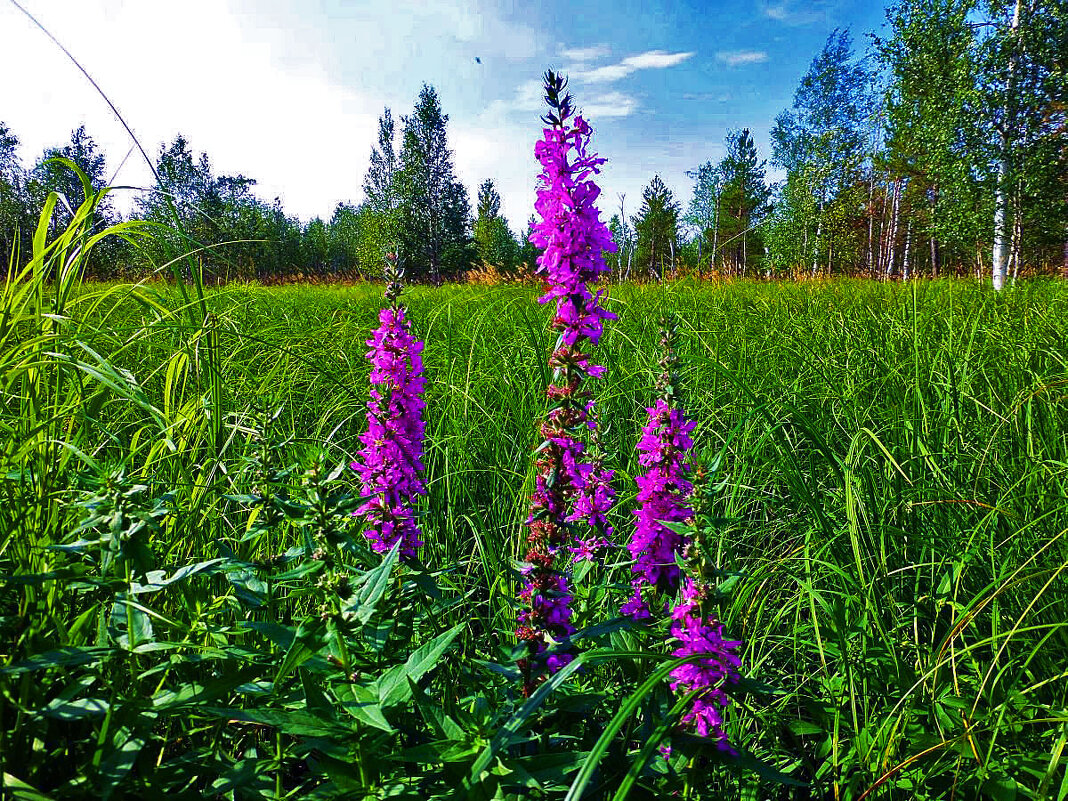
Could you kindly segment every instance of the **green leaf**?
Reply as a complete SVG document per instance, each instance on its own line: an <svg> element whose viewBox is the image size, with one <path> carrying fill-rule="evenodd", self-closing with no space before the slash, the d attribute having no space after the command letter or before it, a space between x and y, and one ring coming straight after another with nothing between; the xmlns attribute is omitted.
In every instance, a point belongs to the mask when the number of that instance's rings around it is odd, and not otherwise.
<svg viewBox="0 0 1068 801"><path fill-rule="evenodd" d="M994 775L987 779L982 786L982 793L995 801L1015 801L1018 795L1018 786L1016 781L1012 777L1004 775Z"/></svg>
<svg viewBox="0 0 1068 801"><path fill-rule="evenodd" d="M418 682L439 660L454 640L466 626L466 623L460 623L413 652L404 665L395 667L383 674L377 682L380 699L383 707L394 706L408 701L411 694L409 679L413 682Z"/></svg>
<svg viewBox="0 0 1068 801"><path fill-rule="evenodd" d="M179 686L177 690L162 690L152 698L153 709L157 711L173 711L186 706L196 707L213 701L235 690L260 675L262 671L256 667L245 667L244 669L228 672L220 677L202 684L197 682L189 682Z"/></svg>
<svg viewBox="0 0 1068 801"><path fill-rule="evenodd" d="M95 665L115 651L110 647L65 647L38 654L4 668L0 668L0 674L15 674L56 667L68 667L82 665Z"/></svg>
<svg viewBox="0 0 1068 801"><path fill-rule="evenodd" d="M300 669L300 677L305 699L305 706L308 712L325 717L333 718L333 713L329 701L317 681L315 676L308 670Z"/></svg>
<svg viewBox="0 0 1068 801"><path fill-rule="evenodd" d="M543 682L511 717L497 731L472 766L466 785L471 786L478 785L482 780L482 774L489 766L498 752L511 742L515 741L523 724L555 689L586 663L621 658L639 656L661 660L665 658L661 655L612 650L590 651L581 653L573 660Z"/></svg>
<svg viewBox="0 0 1068 801"><path fill-rule="evenodd" d="M295 634L284 659L275 676L274 680L276 687L280 687L283 681L301 665L324 648L327 644L325 621L319 618L314 618L302 622Z"/></svg>
<svg viewBox="0 0 1068 801"><path fill-rule="evenodd" d="M212 716L232 722L235 721L269 726L289 735L309 737L342 738L351 737L352 729L339 722L301 710L284 711L261 709L256 710L208 707L203 710Z"/></svg>
<svg viewBox="0 0 1068 801"><path fill-rule="evenodd" d="M60 720L68 721L93 717L102 717L108 712L109 706L108 702L103 699L91 698L84 698L67 701L56 699L41 711L42 715Z"/></svg>
<svg viewBox="0 0 1068 801"><path fill-rule="evenodd" d="M0 786L7 792L11 794L11 798L20 801L53 801L53 797L45 794L18 778L9 773L3 772Z"/></svg>
<svg viewBox="0 0 1068 801"><path fill-rule="evenodd" d="M145 583L131 582L129 593L135 595L155 592L168 586L182 581L202 572L209 571L217 565L225 560L220 557L180 568L167 578L164 570L149 571L145 576Z"/></svg>
<svg viewBox="0 0 1068 801"><path fill-rule="evenodd" d="M331 692L345 711L359 721L388 733L394 733L394 729L384 717L377 693L364 686L353 683L338 683L332 688Z"/></svg>
<svg viewBox="0 0 1068 801"><path fill-rule="evenodd" d="M417 708L424 720L436 737L453 741L464 740L467 735L455 720L436 704L431 701L420 687L409 677L410 691Z"/></svg>
<svg viewBox="0 0 1068 801"><path fill-rule="evenodd" d="M262 606L266 599L267 591L267 585L261 580L250 566L246 565L235 564L226 568L227 578L234 588L239 599L248 606L255 608Z"/></svg>
<svg viewBox="0 0 1068 801"><path fill-rule="evenodd" d="M132 769L141 750L144 745L144 741L141 737L135 736L126 728L121 728L116 734L113 742L115 749L101 764L100 771L103 782L103 792L101 797L105 799L110 798L124 778Z"/></svg>
<svg viewBox="0 0 1068 801"><path fill-rule="evenodd" d="M364 576L360 590L346 607L346 611L352 614L360 624L367 624L375 612L380 601L389 585L392 570L398 559L400 546L399 539L379 566L367 572Z"/></svg>

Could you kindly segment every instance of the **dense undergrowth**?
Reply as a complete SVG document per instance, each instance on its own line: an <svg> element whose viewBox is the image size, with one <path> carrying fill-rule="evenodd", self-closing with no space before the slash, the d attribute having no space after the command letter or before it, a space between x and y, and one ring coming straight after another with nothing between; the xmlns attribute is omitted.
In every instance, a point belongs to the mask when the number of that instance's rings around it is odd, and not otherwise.
<svg viewBox="0 0 1068 801"><path fill-rule="evenodd" d="M426 541L420 565L372 555L362 543L350 470L366 402L365 340L381 305L380 287L227 287L206 294L207 317L168 285L80 285L77 270L88 241L77 220L63 239L35 242L28 272L8 279L0 307L0 576L0 755L4 792L18 798L289 797L653 798L1068 798L1068 340L1068 286L1029 281L998 295L969 282L671 285L612 287L609 305L619 316L596 350L608 372L598 396L605 449L615 461L619 534L631 532L637 436L657 368L657 318L676 314L682 402L698 425L703 545L719 572L724 628L744 643L744 675L726 728L742 755L735 760L675 731L665 626L640 627L615 617L630 580L624 550L575 573L579 658L524 700L514 664L515 591L538 419L543 414L548 313L528 287L411 289L405 303L426 346L428 498L421 522Z"/></svg>

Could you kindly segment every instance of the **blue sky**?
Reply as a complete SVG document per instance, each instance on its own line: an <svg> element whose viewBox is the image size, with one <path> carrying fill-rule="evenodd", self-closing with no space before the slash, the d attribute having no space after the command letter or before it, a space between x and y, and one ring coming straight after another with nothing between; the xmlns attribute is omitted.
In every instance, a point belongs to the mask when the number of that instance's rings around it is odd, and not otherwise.
<svg viewBox="0 0 1068 801"><path fill-rule="evenodd" d="M625 193L627 214L637 210L642 186L659 172L685 203L691 192L684 172L721 155L727 130L749 126L764 157L770 156L768 134L776 114L789 105L799 79L833 27L850 27L858 50L867 47L865 34L883 26L882 3L865 0L725 0L718 2L478 2L455 0L344 2L340 0L21 0L82 62L118 106L151 153L180 130L223 171L256 177L262 197L281 196L287 208L305 218L329 214L339 200L357 201L379 113L388 104L396 117L409 113L424 80L436 86L450 120L449 133L459 175L473 196L482 179L493 178L501 190L505 215L518 230L532 211L537 167L531 152L539 131L538 77L550 65L569 73L573 94L595 128L594 147L609 160L601 180L605 218L619 208L619 193ZM23 141L23 161L33 160L46 145L58 144L82 121L106 149L113 170L130 149L124 131L85 80L7 0L0 0L0 74L23 74L32 63L39 79L0 83L0 116ZM148 184L148 171L132 156L116 177L117 183Z"/></svg>

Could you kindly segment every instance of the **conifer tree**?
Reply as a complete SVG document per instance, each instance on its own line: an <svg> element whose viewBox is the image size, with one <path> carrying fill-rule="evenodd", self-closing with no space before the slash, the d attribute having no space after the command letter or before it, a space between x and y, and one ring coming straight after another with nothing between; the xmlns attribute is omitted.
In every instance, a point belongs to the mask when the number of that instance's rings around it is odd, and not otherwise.
<svg viewBox="0 0 1068 801"><path fill-rule="evenodd" d="M514 268L518 253L518 246L508 226L507 222L500 214L501 198L492 181L488 179L480 185L477 204L477 215L474 227L474 238L479 260L485 263L495 265L509 270Z"/></svg>
<svg viewBox="0 0 1068 801"><path fill-rule="evenodd" d="M462 272L469 265L472 255L470 245L470 208L466 190L456 177L446 135L447 115L443 113L436 89L424 84L413 114L402 118L404 127L403 140L396 177L398 205L398 236L403 264L413 278L425 277L439 285L444 274Z"/></svg>
<svg viewBox="0 0 1068 801"><path fill-rule="evenodd" d="M770 192L766 179L766 161L759 159L753 139L748 129L728 133L726 155L719 165L717 172L722 178L721 202L722 210L719 216L719 238L729 256L735 271L744 276L753 254L762 255L762 236L753 228L766 216Z"/></svg>
<svg viewBox="0 0 1068 801"><path fill-rule="evenodd" d="M680 207L672 192L664 183L660 176L656 175L643 191L643 202L633 222L633 227L637 238L635 260L646 269L651 278L662 279L666 271L675 269L675 256L678 243L678 223Z"/></svg>

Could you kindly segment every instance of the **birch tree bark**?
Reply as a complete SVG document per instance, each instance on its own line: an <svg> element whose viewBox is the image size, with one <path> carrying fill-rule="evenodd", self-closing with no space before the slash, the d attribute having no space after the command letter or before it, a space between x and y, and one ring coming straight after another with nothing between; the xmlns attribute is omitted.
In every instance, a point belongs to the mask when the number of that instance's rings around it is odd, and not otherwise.
<svg viewBox="0 0 1068 801"><path fill-rule="evenodd" d="M999 291L1004 287L1007 275L1008 261L1008 253L1006 243L1006 215L1008 199L1005 184L1009 171L1009 154L1011 143L1009 135L1009 129L1012 123L1012 116L1009 112L1009 107L1013 100L1013 77L1016 61L1016 34L1019 26L1020 10L1020 0L1016 0L1010 34L1012 38L1012 52L1009 60L1005 99L1006 111L1001 125L1000 138L1001 156L998 166L995 196L994 227L992 257L992 283L995 290Z"/></svg>

